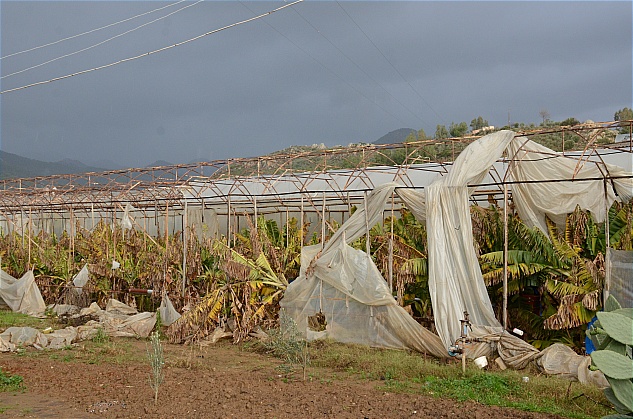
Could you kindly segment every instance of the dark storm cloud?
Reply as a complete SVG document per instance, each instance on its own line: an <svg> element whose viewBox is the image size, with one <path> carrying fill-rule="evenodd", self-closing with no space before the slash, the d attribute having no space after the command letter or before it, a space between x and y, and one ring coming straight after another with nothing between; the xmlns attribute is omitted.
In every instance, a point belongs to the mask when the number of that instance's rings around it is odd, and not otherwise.
<svg viewBox="0 0 633 419"><path fill-rule="evenodd" d="M481 114L494 125L506 124L509 110L512 121L539 122L539 109L548 109L553 119L610 120L617 109L631 105L631 2L306 2L267 17L143 59L2 96L2 150L45 160L72 158L87 161L109 158L124 165L143 165L159 159L178 162L264 154L294 144L324 143L331 145L374 140L395 128L410 127L433 133L436 125L469 120ZM1 81L3 90L101 65L168 45L278 7L281 2L204 2L101 46ZM2 56L112 23L169 4L148 2L2 2ZM3 75L79 50L156 18L157 14L33 52L1 61Z"/></svg>

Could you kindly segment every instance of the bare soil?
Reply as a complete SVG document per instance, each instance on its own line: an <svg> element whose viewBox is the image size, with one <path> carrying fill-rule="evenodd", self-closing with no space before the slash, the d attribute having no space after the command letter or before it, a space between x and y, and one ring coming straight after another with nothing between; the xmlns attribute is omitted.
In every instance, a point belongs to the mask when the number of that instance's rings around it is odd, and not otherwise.
<svg viewBox="0 0 633 419"><path fill-rule="evenodd" d="M20 356L13 354L0 354L0 367L6 372L23 376L27 390L19 393L0 393L0 407L5 417L36 418L88 418L98 416L117 418L252 418L467 418L553 418L557 416L482 405L472 402L461 402L411 394L390 393L384 390L384 382L367 380L323 369L314 370L305 382L300 373L284 374L279 368L281 362L271 357L224 343L197 349L165 344L165 380L159 391L158 403L154 405L153 394L148 381L150 370L148 363L143 361L146 351L146 342L132 340L125 347L126 352L114 359L86 360L80 356L64 357L47 352ZM72 349L69 354L79 353L80 349Z"/></svg>

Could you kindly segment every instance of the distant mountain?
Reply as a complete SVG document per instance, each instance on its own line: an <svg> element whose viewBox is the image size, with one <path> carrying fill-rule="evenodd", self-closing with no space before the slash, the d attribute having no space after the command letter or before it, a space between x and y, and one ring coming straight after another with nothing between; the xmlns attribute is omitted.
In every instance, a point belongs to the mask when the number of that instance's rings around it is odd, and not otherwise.
<svg viewBox="0 0 633 419"><path fill-rule="evenodd" d="M416 134L416 130L409 128L401 128L390 132L381 137L377 140L372 143L375 144L388 144L399 143L404 142L408 135L412 133Z"/></svg>
<svg viewBox="0 0 633 419"><path fill-rule="evenodd" d="M108 171L113 170L117 170L126 169L130 167L128 166L119 164L111 160L107 159L100 159L96 160L86 160L86 164L90 166L103 168Z"/></svg>
<svg viewBox="0 0 633 419"><path fill-rule="evenodd" d="M105 170L101 168L86 165L81 162L76 160L66 159L56 162L46 162L27 158L0 150L0 179L19 178L23 178L64 174L91 172L100 172Z"/></svg>
<svg viewBox="0 0 633 419"><path fill-rule="evenodd" d="M175 164L168 162L164 160L158 160L154 162L145 166L147 168L156 167L167 166L171 166Z"/></svg>

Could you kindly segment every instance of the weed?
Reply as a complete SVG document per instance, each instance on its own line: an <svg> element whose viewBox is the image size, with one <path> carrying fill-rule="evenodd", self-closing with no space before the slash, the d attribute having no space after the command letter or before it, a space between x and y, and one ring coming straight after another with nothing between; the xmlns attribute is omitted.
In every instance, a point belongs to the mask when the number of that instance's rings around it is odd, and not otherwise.
<svg viewBox="0 0 633 419"><path fill-rule="evenodd" d="M8 392L22 391L26 388L23 383L23 377L18 375L12 375L5 372L0 368L0 392Z"/></svg>
<svg viewBox="0 0 633 419"><path fill-rule="evenodd" d="M263 341L263 345L268 352L285 361L290 369L295 365L301 366L303 373L303 378L305 382L307 366L310 362L307 341L302 338L297 328L296 322L282 310L279 314L279 328L273 328L268 331L269 338Z"/></svg>
<svg viewBox="0 0 633 419"><path fill-rule="evenodd" d="M91 340L93 342L98 344L102 344L106 343L110 341L110 337L106 333L104 328L101 327L97 329L97 333L96 334Z"/></svg>
<svg viewBox="0 0 633 419"><path fill-rule="evenodd" d="M150 335L150 344L147 349L147 353L151 368L151 372L149 378L150 387L154 390L154 402L157 403L158 395L158 390L164 379L163 367L165 363L164 360L163 349L159 333L156 331Z"/></svg>

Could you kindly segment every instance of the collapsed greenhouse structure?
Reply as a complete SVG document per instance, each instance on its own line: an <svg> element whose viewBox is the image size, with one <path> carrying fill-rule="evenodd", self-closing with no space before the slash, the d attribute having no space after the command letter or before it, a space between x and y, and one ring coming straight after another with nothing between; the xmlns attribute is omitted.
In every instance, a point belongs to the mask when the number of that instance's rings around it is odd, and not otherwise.
<svg viewBox="0 0 633 419"><path fill-rule="evenodd" d="M99 291L108 296L128 295L135 284L134 266L121 265L125 253L116 246L134 234L143 238L134 245L157 246L164 256L153 276L141 284L158 296L171 298L178 309L187 308L199 318L206 316L219 321L222 307L199 309L200 302L218 290L199 284L203 266L190 264L193 243L222 242L230 258L232 249L249 237L245 230L257 230L259 222L275 221L289 246L291 219L297 223L301 254L300 273L293 282L276 276L269 264L250 267L266 271L283 285L273 296L310 340L326 336L340 341L417 351L443 358L466 342L469 358L497 352L508 366L520 368L539 356L539 351L521 339L508 333L508 257L507 218L515 212L526 224L548 232L548 224L564 226L567 215L578 207L590 213L596 223L608 222L608 211L615 200L627 202L633 197L633 121L589 124L529 132L499 131L480 138L430 140L388 145L365 145L329 150L307 150L297 153L156 168L4 180L0 197L0 230L22 249L21 275L43 257L37 237L65 237L70 248L64 283L29 281L46 290L47 303L58 302L61 294L78 286L71 281L84 265L108 279ZM423 327L405 310L402 295L394 296L398 273L393 267L394 222L404 207L427 226L428 289L433 310L434 330ZM505 220L503 302L499 310L493 309L474 246L470 205L499 207ZM632 252L607 248L604 288L592 298L604 300L610 293L626 306L633 306ZM103 225L116 232L112 248L105 248L100 267L92 260L83 260L74 246L78 235L85 235ZM370 230L381 221L389 230L387 265L380 271L371 256ZM323 328L312 328L312 320L317 313L324 316ZM558 153L538 143L553 137ZM0 286L0 296L9 301L8 288ZM180 237L175 248L171 236ZM616 135L626 128L629 136ZM246 321L260 313L255 310ZM116 271L120 266L128 275Z"/></svg>

